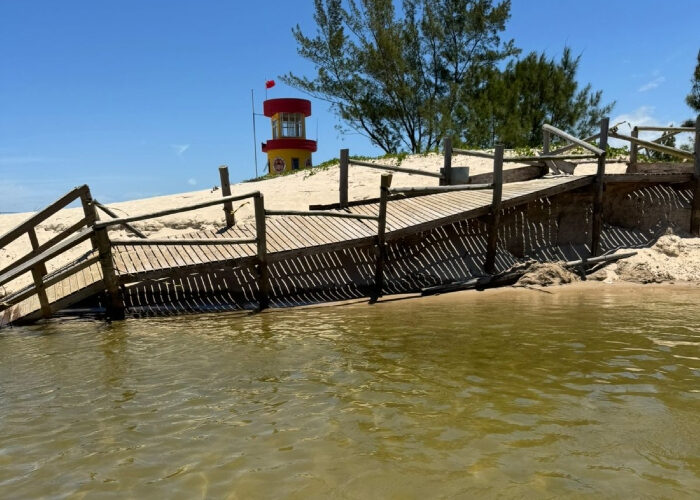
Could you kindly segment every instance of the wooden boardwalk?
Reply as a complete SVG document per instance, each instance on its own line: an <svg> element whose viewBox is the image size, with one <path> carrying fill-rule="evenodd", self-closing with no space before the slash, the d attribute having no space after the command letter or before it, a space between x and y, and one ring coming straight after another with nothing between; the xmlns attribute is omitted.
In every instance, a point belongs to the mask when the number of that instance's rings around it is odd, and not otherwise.
<svg viewBox="0 0 700 500"><path fill-rule="evenodd" d="M228 266L237 266L255 263L258 254L255 243L210 245L172 245L150 244L135 239L133 245L119 243L112 246L114 268L120 285L170 277L180 273L203 272ZM373 220L362 220L321 216L267 215L266 220L266 246L268 263L290 259L298 256L325 252L372 243L377 237L377 222ZM445 192L388 201L386 217L386 240L390 241L457 221L488 215L491 206L492 190ZM98 262L93 263L46 287L47 298L53 313L81 300L104 291L103 274ZM502 207L505 208L593 184L593 176L562 176L503 185ZM38 295L34 294L0 313L0 325L20 320L33 320L41 317L41 304ZM194 232L174 239L256 239L256 228L254 224L241 224L223 231ZM335 211L377 217L380 209L378 201ZM83 261L96 258L96 252L83 257Z"/></svg>

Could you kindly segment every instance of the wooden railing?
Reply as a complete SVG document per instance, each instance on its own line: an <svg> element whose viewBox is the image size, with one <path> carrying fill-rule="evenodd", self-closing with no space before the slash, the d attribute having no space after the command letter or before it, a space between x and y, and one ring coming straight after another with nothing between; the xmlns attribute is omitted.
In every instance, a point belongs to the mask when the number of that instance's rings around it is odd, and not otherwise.
<svg viewBox="0 0 700 500"><path fill-rule="evenodd" d="M31 251L0 270L0 286L8 284L27 272L31 272L33 283L27 287L13 292L0 299L0 312L34 295L38 297L42 317L49 317L53 312L46 293L48 287L97 262L97 257L91 257L50 274L47 272L46 263L94 236L92 226L96 218L95 210L88 186L84 185L75 188L50 205L43 209L0 237L0 248L5 247L26 235L29 239L32 247ZM39 243L36 231L37 226L59 211L80 198L85 215L78 221L44 243Z"/></svg>
<svg viewBox="0 0 700 500"><path fill-rule="evenodd" d="M347 208L349 203L348 198L349 166L352 165L386 171L397 172L436 178L440 179L441 185L445 179L444 174L415 169L379 164L352 159L350 158L348 149L340 149L339 176L339 208Z"/></svg>
<svg viewBox="0 0 700 500"><path fill-rule="evenodd" d="M690 227L690 233L700 237L700 116L699 114L693 127L634 126L630 136L619 133L616 127L611 128L609 132L610 137L630 142L630 157L629 161L630 169L634 171L638 165L638 151L642 148L692 162L692 193ZM661 142L680 133L694 133L694 148L692 152L661 144ZM639 139L639 132L662 132L661 137L650 141Z"/></svg>
<svg viewBox="0 0 700 500"><path fill-rule="evenodd" d="M110 299L111 315L116 319L124 316L124 304L119 282L111 256L111 247L115 245L188 246L213 245L256 244L257 250L257 265L259 293L258 298L259 309L266 309L269 304L269 297L266 243L265 214L263 195L258 191L237 195L229 195L216 199L175 208L108 220L94 222L94 230L103 264L103 271L106 288ZM174 238L158 239L148 238L110 239L107 233L108 228L119 225L129 227L130 223L199 209L220 204L228 207L232 202L252 198L254 202L256 233L256 238L240 239L227 238L207 239L200 239L190 238L186 239Z"/></svg>

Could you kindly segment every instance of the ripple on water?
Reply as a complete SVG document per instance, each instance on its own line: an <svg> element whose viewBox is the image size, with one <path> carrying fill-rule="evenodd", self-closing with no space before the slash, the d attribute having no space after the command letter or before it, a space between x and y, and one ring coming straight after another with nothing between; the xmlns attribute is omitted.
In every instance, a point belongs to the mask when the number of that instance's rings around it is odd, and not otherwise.
<svg viewBox="0 0 700 500"><path fill-rule="evenodd" d="M109 494L120 497L314 497L557 496L697 496L700 492L700 430L700 354L698 290L639 288L632 293L612 289L562 290L553 295L520 290L452 295L431 299L279 311L256 315L232 314L179 317L116 323L70 322L8 330L0 335L0 487L10 498Z"/></svg>

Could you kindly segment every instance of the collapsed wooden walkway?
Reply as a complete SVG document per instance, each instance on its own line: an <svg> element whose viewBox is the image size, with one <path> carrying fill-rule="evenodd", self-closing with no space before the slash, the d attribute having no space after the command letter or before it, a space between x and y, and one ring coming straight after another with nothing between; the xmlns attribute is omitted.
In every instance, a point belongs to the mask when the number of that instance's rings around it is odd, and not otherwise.
<svg viewBox="0 0 700 500"><path fill-rule="evenodd" d="M269 305L269 285L268 266L274 263L338 250L374 245L376 252L375 283L369 295L375 301L382 293L386 244L459 221L487 217L490 226L484 270L493 272L499 215L500 211L591 185L596 195L593 216L593 254L597 253L603 184L613 182L691 182L695 176L688 174L658 175L638 174L604 175L604 150L589 146L600 157L598 174L585 176L563 175L503 184L503 147L497 148L494 158L494 172L489 183L439 186L433 188L391 187L391 175L383 174L379 200L349 204L341 191L341 208L303 212L265 210L263 196L258 192L231 197L227 182L222 182L224 197L218 200L137 216L99 220L98 209L115 218L113 213L92 199L87 186L78 187L1 238L0 247L20 237L29 236L34 251L0 271L0 286L26 273L32 273L33 284L14 291L0 300L0 326L11 323L28 322L47 317L91 297L101 296L110 316L119 320L125 314L124 291L134 285L198 273L204 274L247 265L256 269L258 287L254 295L260 309ZM230 211L231 202L247 198L253 198L256 224L238 224L217 232L203 231L166 239L149 239L132 226L133 222L222 203ZM76 199L82 202L85 217L44 244L39 244L35 230L37 225ZM45 262L89 240L91 248L62 269L47 274ZM115 226L125 227L135 237L123 239L110 238L107 229Z"/></svg>

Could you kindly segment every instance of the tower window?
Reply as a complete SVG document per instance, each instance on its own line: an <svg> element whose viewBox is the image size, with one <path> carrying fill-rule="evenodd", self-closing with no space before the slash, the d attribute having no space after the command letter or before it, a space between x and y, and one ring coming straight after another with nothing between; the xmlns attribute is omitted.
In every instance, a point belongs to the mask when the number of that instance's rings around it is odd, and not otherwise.
<svg viewBox="0 0 700 500"><path fill-rule="evenodd" d="M303 137L303 115L300 113L283 113L281 115L282 126L281 133L282 137Z"/></svg>

